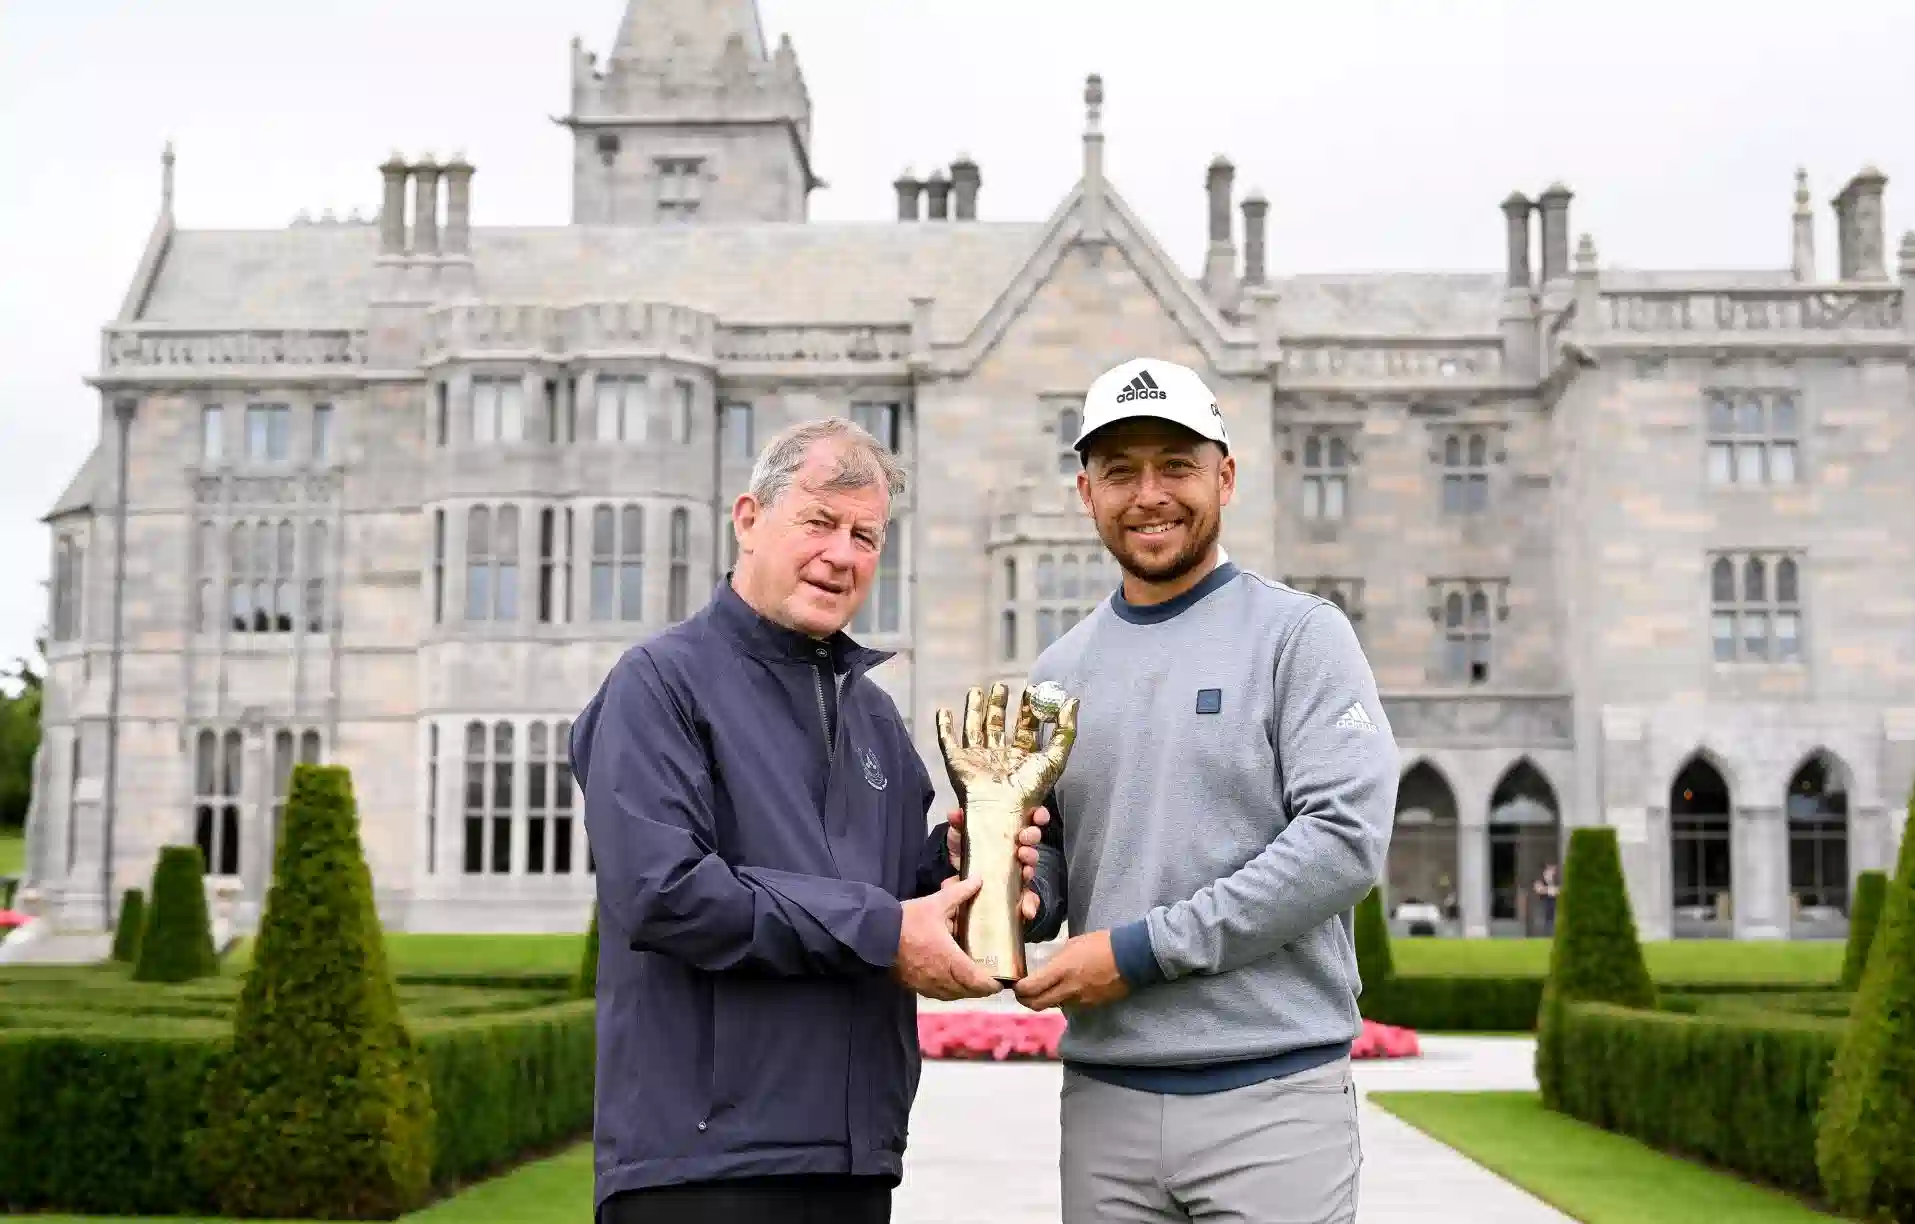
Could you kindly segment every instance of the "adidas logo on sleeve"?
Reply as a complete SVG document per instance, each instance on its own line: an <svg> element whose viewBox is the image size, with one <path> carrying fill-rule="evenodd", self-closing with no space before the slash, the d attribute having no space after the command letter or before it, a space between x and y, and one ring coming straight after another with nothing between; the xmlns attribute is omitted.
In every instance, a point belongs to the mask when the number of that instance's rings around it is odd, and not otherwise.
<svg viewBox="0 0 1915 1224"><path fill-rule="evenodd" d="M1375 731L1379 729L1360 702L1351 705L1333 724L1336 728L1365 731Z"/></svg>

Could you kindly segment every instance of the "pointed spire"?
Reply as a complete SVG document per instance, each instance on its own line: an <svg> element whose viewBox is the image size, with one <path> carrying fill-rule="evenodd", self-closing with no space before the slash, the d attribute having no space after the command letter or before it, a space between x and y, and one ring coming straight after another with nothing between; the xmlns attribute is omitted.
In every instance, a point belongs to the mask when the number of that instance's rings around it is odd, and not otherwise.
<svg viewBox="0 0 1915 1224"><path fill-rule="evenodd" d="M1083 187L1085 207L1084 229L1085 237L1093 241L1101 240L1104 235L1103 135L1101 125L1104 94L1101 74L1091 74L1087 78L1083 97L1086 109L1086 122L1083 140Z"/></svg>
<svg viewBox="0 0 1915 1224"><path fill-rule="evenodd" d="M610 57L612 61L681 62L705 69L718 63L734 37L741 43L745 58L752 66L767 62L768 55L756 0L628 0Z"/></svg>
<svg viewBox="0 0 1915 1224"><path fill-rule="evenodd" d="M165 144L162 155L162 190L161 213L163 217L171 219L173 213L175 152L172 141L168 139Z"/></svg>

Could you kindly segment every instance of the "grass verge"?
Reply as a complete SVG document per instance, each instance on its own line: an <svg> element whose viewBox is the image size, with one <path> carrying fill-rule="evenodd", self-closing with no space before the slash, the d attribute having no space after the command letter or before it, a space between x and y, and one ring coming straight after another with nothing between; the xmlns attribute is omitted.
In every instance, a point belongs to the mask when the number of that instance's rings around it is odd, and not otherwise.
<svg viewBox="0 0 1915 1224"><path fill-rule="evenodd" d="M1642 949L1652 977L1659 983L1836 983L1840 978L1846 945L1836 940L1757 941L1683 940L1645 942ZM1391 944L1399 976L1544 976L1548 968L1551 941L1544 939L1451 939L1398 937Z"/></svg>
<svg viewBox="0 0 1915 1224"><path fill-rule="evenodd" d="M1842 1219L1813 1208L1792 1197L1663 1153L1633 1140L1544 1109L1535 1092L1373 1092L1368 1101L1585 1224L1691 1224L1700 1219L1734 1220L1738 1224L1826 1224Z"/></svg>

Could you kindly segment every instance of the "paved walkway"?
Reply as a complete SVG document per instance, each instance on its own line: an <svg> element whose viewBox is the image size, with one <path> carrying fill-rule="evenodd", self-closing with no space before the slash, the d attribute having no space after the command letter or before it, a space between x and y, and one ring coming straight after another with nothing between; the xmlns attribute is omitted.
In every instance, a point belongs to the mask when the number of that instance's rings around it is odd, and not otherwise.
<svg viewBox="0 0 1915 1224"><path fill-rule="evenodd" d="M1055 1224L1060 1219L1057 1181L1059 1068L1055 1063L927 1061L916 1107L905 1177L896 1199L896 1224ZM1359 1224L1437 1224L1469 1218L1482 1224L1573 1224L1569 1218L1375 1107L1361 1112L1364 1165ZM1398 1089L1461 1090L1534 1089L1531 1040L1524 1038L1425 1038L1420 1059L1357 1063L1358 1091Z"/></svg>

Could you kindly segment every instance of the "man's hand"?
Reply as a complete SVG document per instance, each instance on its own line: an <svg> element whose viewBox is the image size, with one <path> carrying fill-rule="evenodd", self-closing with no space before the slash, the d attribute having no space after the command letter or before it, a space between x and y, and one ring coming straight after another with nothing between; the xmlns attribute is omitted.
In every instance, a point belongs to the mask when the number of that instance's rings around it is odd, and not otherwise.
<svg viewBox="0 0 1915 1224"><path fill-rule="evenodd" d="M1028 885L1034 880L1038 854L1036 848L1041 840L1043 827L1051 819L1048 810L1040 806L1032 812L1029 823L1018 835L1017 857L1021 867L1022 879ZM949 815L947 834L947 851L950 867L960 870L962 862L962 829L963 813L960 808ZM1026 886L1020 900L1020 913L1027 923L1035 920L1039 907L1039 898L1035 891Z"/></svg>
<svg viewBox="0 0 1915 1224"><path fill-rule="evenodd" d="M894 978L920 995L941 1000L989 997L1001 989L996 980L976 965L957 943L954 934L958 912L981 888L980 880L964 881L954 878L946 881L936 894L904 902L898 952L892 973Z"/></svg>
<svg viewBox="0 0 1915 1224"><path fill-rule="evenodd" d="M1066 1005L1084 1007L1097 1006L1125 998L1131 990L1119 971L1108 931L1095 931L1070 938L1043 967L1032 972L1015 985L1015 994L1026 1007L1038 1011Z"/></svg>

